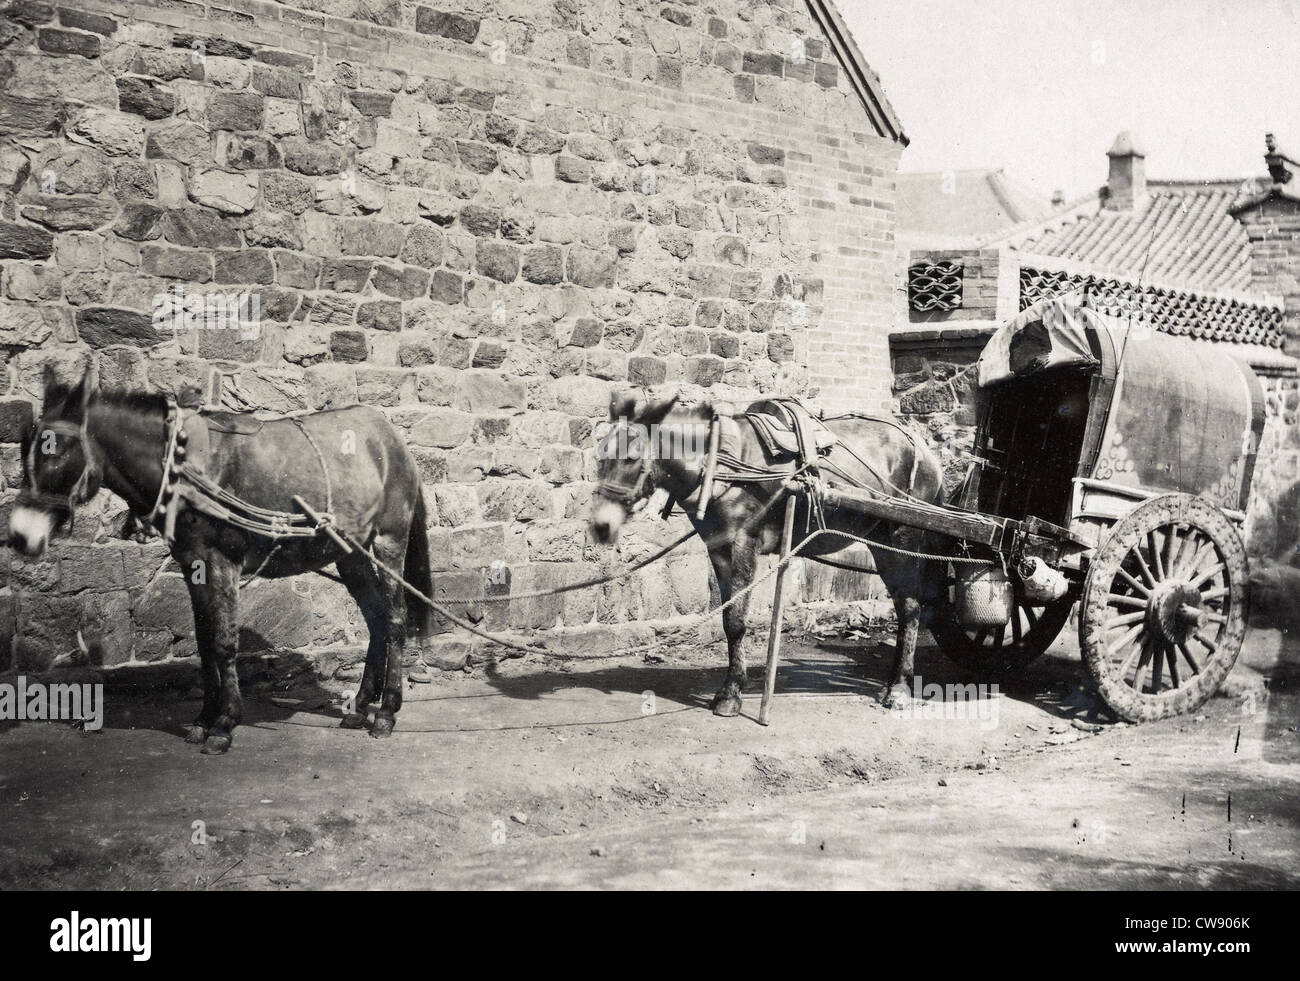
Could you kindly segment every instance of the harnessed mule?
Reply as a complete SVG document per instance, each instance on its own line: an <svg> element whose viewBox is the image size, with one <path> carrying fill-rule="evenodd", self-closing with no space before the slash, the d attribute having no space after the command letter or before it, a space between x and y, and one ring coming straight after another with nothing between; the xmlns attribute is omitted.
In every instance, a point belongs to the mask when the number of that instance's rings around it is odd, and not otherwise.
<svg viewBox="0 0 1300 981"><path fill-rule="evenodd" d="M429 612L421 605L408 611L404 591L336 533L342 532L427 595L431 590L425 507L417 466L396 430L377 409L359 406L241 425L252 417L230 413L208 415L183 409L162 394L101 394L91 372L71 389L57 384L47 370L42 417L23 445L24 484L10 518L9 545L28 556L42 554L51 535L103 486L123 498L135 519L162 532L186 581L192 605L204 693L202 710L185 735L207 753L225 752L243 712L235 661L239 636L238 601L241 574L278 578L319 570L332 563L362 613L370 635L364 672L354 711L343 716L345 728L365 727L367 705L379 699L371 735L389 736L402 701L401 657L407 636L424 636L430 628Z"/></svg>
<svg viewBox="0 0 1300 981"><path fill-rule="evenodd" d="M589 530L598 542L613 542L636 505L661 487L669 497L666 513L680 503L706 545L723 603L754 580L758 555L777 553L781 545L783 486L804 467L762 437L772 426L722 414L718 421L730 430L724 437L714 436L716 411L708 403L682 408L675 398L636 409L635 398L625 397L611 400L611 429L601 445ZM933 452L892 419L847 413L829 420L835 439L825 446L806 420L791 423L794 439L812 466L831 478L888 495L904 494L930 504L942 503L942 471ZM895 605L898 620L897 645L891 681L881 700L887 706L906 694L911 685L918 628L931 585L925 559L871 547L874 566ZM824 527L916 552L926 543L924 533L846 510L818 507L808 495L797 494L794 515L795 528ZM711 704L715 716L736 716L741 709L747 669L743 648L748 595L722 613L730 666ZM796 553L834 565L843 565L825 557L846 547L846 540L823 534Z"/></svg>

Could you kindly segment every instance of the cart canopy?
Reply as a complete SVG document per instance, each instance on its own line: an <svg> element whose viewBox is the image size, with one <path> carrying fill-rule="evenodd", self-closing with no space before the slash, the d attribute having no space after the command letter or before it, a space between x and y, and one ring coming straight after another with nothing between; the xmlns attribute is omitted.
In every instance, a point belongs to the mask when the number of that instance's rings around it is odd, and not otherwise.
<svg viewBox="0 0 1300 981"><path fill-rule="evenodd" d="M978 383L983 387L1052 368L1072 366L1091 368L1100 364L1089 338L1089 331L1125 331L1127 325L1086 308L1077 298L1067 296L1044 299L1034 304L1006 323L990 338L978 361Z"/></svg>
<svg viewBox="0 0 1300 981"><path fill-rule="evenodd" d="M1090 390L1089 421L1075 474L1155 493L1181 491L1203 496L1220 507L1245 511L1264 414L1264 389L1250 366L1217 343L1156 331L1137 318L1121 319L1088 309L1079 295L1040 300L996 330L977 362L980 387L1019 389L1022 385L1047 383L1037 375L1069 368L1095 378Z"/></svg>

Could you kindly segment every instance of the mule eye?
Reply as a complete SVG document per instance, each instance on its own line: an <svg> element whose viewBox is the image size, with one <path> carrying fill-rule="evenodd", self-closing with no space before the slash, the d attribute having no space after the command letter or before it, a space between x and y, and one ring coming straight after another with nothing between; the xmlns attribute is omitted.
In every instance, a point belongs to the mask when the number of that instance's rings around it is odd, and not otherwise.
<svg viewBox="0 0 1300 981"><path fill-rule="evenodd" d="M616 459L619 447L618 433L617 429L612 429L597 441L597 453L598 459Z"/></svg>

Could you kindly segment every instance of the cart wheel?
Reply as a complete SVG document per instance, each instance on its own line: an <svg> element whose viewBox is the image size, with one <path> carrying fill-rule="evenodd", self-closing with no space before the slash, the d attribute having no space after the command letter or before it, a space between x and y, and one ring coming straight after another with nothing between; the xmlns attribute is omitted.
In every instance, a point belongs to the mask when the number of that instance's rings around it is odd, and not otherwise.
<svg viewBox="0 0 1300 981"><path fill-rule="evenodd" d="M1076 597L1069 595L1047 606L1031 605L1022 592L1018 582L1013 584L1014 609L1010 622L1002 628L968 628L958 622L951 591L955 581L953 564L945 562L929 629L936 642L950 660L984 677L998 678L1012 675L1023 670L1050 647L1068 620Z"/></svg>
<svg viewBox="0 0 1300 981"><path fill-rule="evenodd" d="M1084 663L1106 704L1127 722L1152 721L1192 710L1211 698L1236 661L1245 633L1246 556L1240 535L1222 512L1201 499L1187 494L1171 494L1148 500L1118 521L1092 558L1084 588L1080 621L1080 642Z"/></svg>

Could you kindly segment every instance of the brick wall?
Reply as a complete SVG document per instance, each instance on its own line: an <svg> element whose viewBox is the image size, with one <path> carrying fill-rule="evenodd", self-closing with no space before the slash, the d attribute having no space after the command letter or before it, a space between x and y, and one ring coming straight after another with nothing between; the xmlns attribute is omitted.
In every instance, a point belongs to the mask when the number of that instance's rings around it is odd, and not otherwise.
<svg viewBox="0 0 1300 981"><path fill-rule="evenodd" d="M1252 290L1283 298L1287 312L1285 322L1287 337L1285 350L1292 355L1300 354L1300 203L1291 198L1272 197L1234 215L1245 227L1250 242Z"/></svg>
<svg viewBox="0 0 1300 981"><path fill-rule="evenodd" d="M425 474L437 584L452 594L481 591L491 562L505 562L516 589L543 587L618 566L676 528L651 525L610 555L585 541L593 425L606 415L610 390L640 387L738 399L761 392L819 393L827 403L878 404L888 399L895 143L878 136L802 1L681 3L478 0L445 11L400 0L311 0L298 8L254 0L82 0L74 7L13 0L0 13L0 505L7 509L20 474L16 437L38 402L45 363L72 380L93 357L107 385L175 391L219 371L226 405L283 412L361 402L381 406L402 429ZM120 504L105 495L81 514L71 540L34 564L0 553L0 659L38 668L84 644L105 664L183 656L194 648L186 592L160 546L120 542ZM615 625L666 621L704 608L708 575L697 551L612 588L489 609L487 626L526 631L558 625L611 647ZM251 586L243 595L245 651L273 645L314 652L326 672L355 672L365 628L339 586L305 578ZM152 315L159 298L176 289L256 295L262 316L258 332L160 330ZM468 648L448 638L442 654L455 667ZM833 582L809 576L809 596L830 596Z"/></svg>

